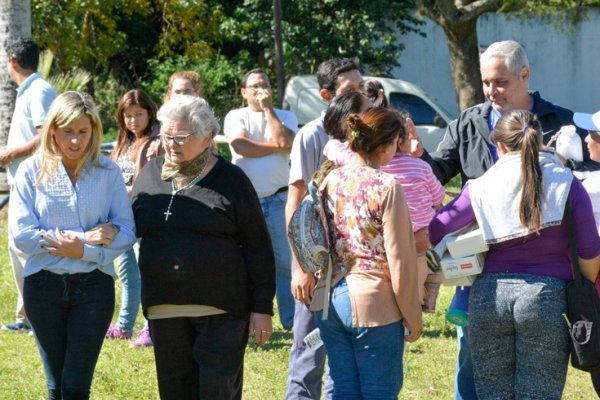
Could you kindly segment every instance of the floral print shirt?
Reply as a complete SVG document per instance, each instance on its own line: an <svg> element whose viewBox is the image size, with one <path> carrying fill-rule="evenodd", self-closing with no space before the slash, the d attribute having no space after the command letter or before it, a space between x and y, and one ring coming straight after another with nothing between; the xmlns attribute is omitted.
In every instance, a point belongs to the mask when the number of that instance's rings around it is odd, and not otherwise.
<svg viewBox="0 0 600 400"><path fill-rule="evenodd" d="M335 243L335 264L333 285L345 274L352 306L354 327L382 326L401 320L410 331L422 329L421 308L418 290L418 274L415 243L408 208L402 187L396 182L393 176L365 165L353 164L335 169L329 174L321 187L325 202L325 206ZM312 311L322 309L324 294L325 280L323 276L316 285L311 306Z"/></svg>

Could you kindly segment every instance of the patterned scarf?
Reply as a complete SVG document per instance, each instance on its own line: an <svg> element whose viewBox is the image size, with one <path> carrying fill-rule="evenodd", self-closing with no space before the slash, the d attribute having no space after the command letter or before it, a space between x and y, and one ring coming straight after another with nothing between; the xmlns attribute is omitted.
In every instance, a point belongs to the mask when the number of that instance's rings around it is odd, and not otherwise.
<svg viewBox="0 0 600 400"><path fill-rule="evenodd" d="M166 155L161 174L161 179L165 181L170 179L174 179L177 188L185 187L203 174L209 162L212 158L212 152L210 146L208 148L196 157L194 159L180 163L172 162Z"/></svg>

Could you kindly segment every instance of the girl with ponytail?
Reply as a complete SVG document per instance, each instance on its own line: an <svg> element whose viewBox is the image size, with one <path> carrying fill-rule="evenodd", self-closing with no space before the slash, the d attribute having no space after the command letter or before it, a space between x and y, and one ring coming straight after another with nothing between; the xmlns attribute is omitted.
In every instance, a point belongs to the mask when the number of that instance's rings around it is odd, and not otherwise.
<svg viewBox="0 0 600 400"><path fill-rule="evenodd" d="M482 274L477 277L470 291L469 314L469 334L478 399L517 398L560 399L565 384L569 355L569 334L562 315L566 312L565 286L572 278L569 254L569 239L563 217L565 212L571 212L582 275L594 282L600 266L600 239L596 230L590 201L581 184L555 156L542 147L542 127L536 116L525 110L516 110L502 115L490 137L490 145L495 146L499 159L481 178L469 181L459 196L440 210L430 225L431 242L438 243L444 235L476 222L482 230L484 240L489 247Z"/></svg>

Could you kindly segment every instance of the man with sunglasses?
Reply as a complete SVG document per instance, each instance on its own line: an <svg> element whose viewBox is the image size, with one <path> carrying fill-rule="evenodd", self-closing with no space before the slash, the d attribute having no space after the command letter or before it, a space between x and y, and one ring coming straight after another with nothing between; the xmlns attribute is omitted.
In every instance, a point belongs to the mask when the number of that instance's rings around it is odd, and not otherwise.
<svg viewBox="0 0 600 400"><path fill-rule="evenodd" d="M470 179L479 178L497 161L496 149L489 137L497 122L504 113L519 109L528 110L536 115L542 126L544 143L548 143L554 135L563 126L573 124L573 112L544 100L538 92L529 91L530 70L527 55L519 43L509 40L491 44L480 57L480 67L483 91L486 98L486 102L464 110L456 120L450 123L443 139L434 153L430 154L425 151L420 157L431 165L434 173L444 185L459 173L461 176L463 185ZM459 349L455 387L455 400L466 400L477 399L473 379L473 370L466 328L457 327ZM600 164L591 160L583 139L586 132L578 130L583 147L583 161L563 159L566 166L575 171L591 171L600 169Z"/></svg>
<svg viewBox="0 0 600 400"><path fill-rule="evenodd" d="M231 110L226 116L224 122L224 133L230 145L233 163L240 167L250 179L259 197L262 210L266 221L274 251L276 264L276 295L280 321L285 330L292 329L295 306L290 287L291 279L291 255L286 233L285 208L287 198L289 171L289 157L297 126L297 118L293 112L273 108L271 85L268 77L265 72L259 69L252 69L245 74L241 83L241 94L247 103L247 107Z"/></svg>

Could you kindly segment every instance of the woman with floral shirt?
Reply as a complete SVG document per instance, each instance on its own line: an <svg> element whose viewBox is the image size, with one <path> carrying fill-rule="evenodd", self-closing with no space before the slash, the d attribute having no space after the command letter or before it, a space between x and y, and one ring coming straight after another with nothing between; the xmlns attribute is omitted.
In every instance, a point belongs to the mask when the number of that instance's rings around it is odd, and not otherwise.
<svg viewBox="0 0 600 400"><path fill-rule="evenodd" d="M422 331L421 308L417 282L418 276L415 245L408 209L402 188L392 176L380 171L380 167L388 163L395 155L399 134L404 130L401 114L393 109L372 108L360 116L353 114L348 119L350 149L358 154L356 162L336 169L330 173L320 187L335 245L335 251L329 317L323 320L323 311L325 279L321 279L316 286L311 309L316 312L316 318L329 358L330 373L334 383L333 399L361 398L397 398L403 382L402 358L404 349L404 340L411 342L418 339Z"/></svg>

